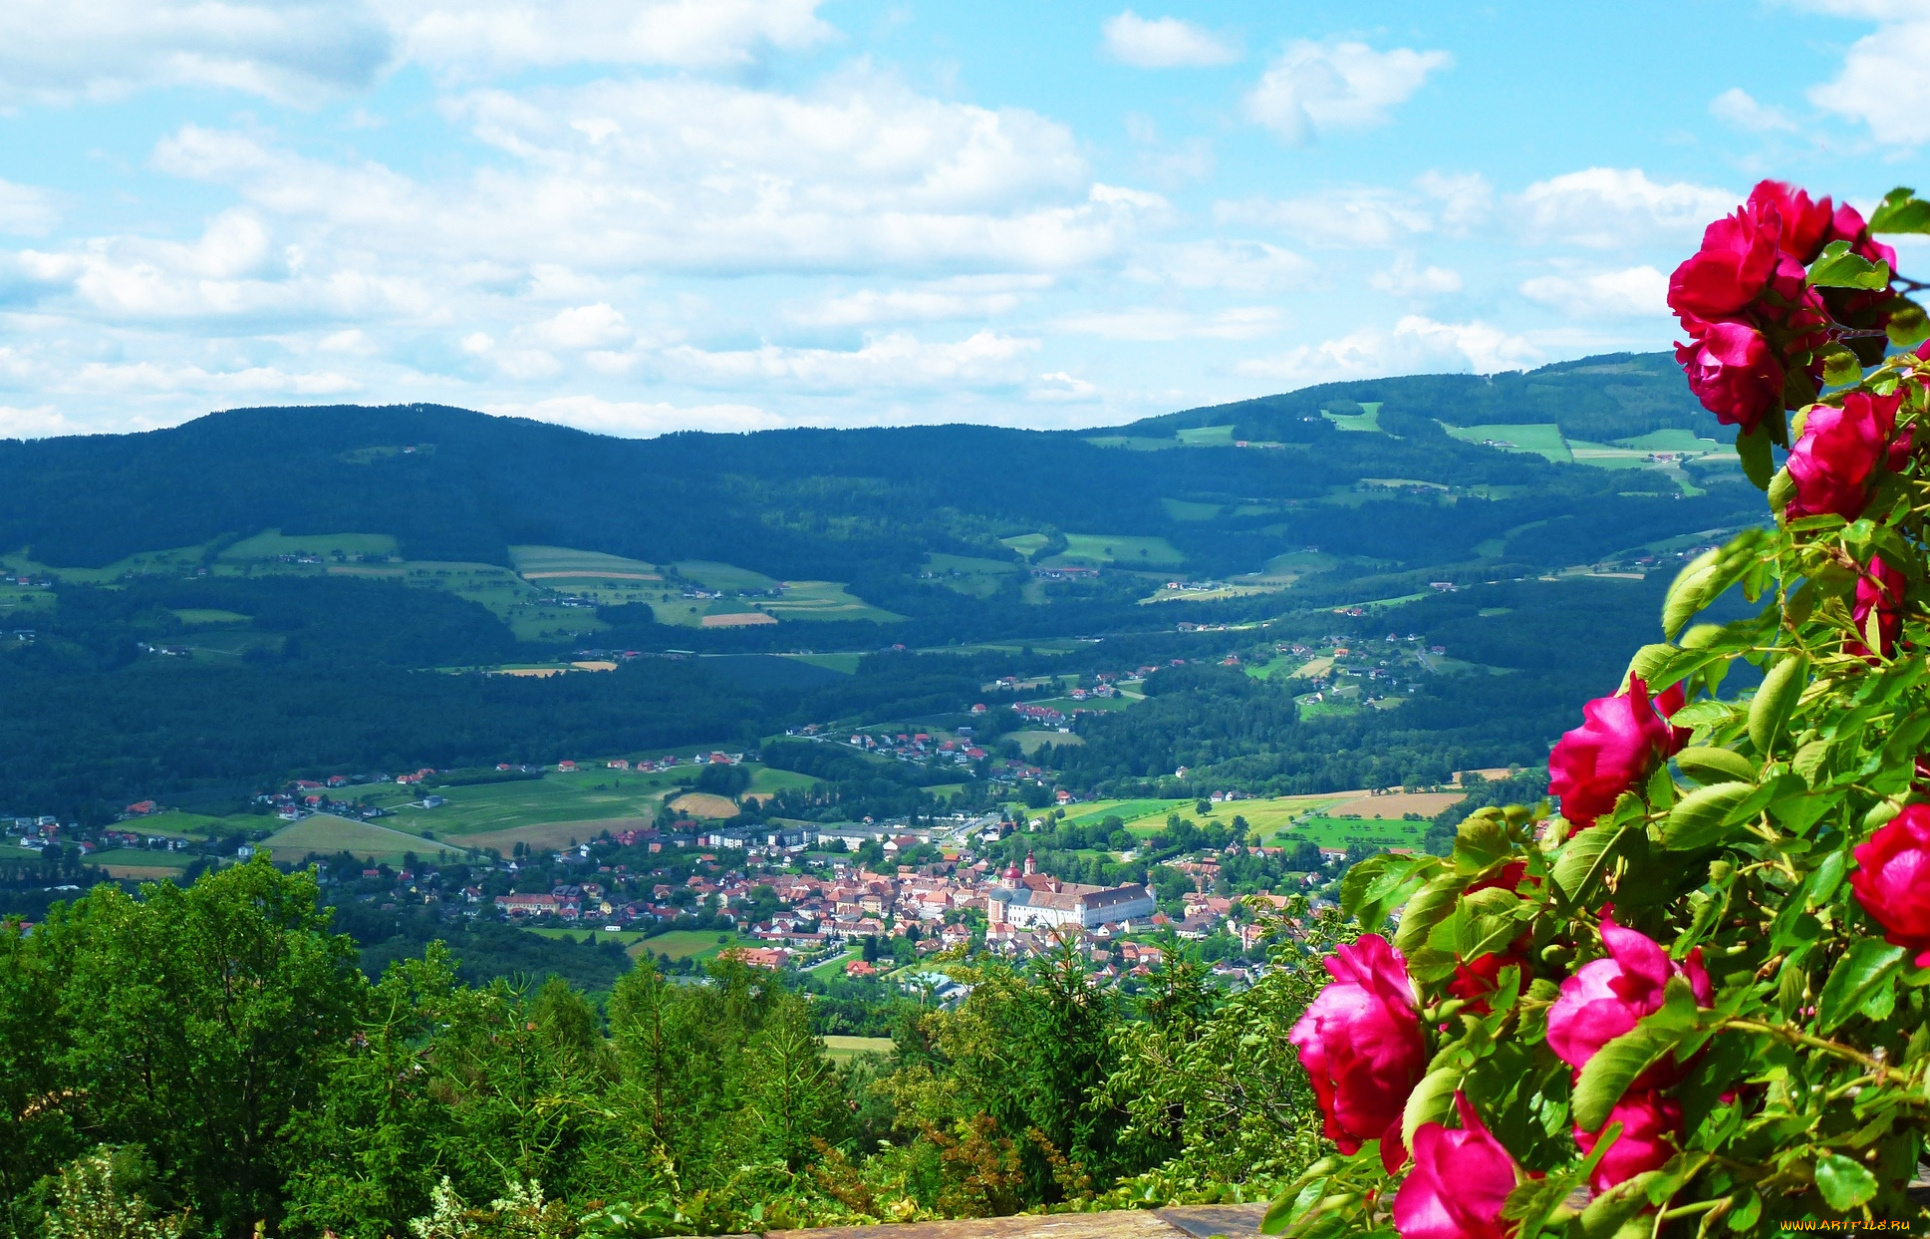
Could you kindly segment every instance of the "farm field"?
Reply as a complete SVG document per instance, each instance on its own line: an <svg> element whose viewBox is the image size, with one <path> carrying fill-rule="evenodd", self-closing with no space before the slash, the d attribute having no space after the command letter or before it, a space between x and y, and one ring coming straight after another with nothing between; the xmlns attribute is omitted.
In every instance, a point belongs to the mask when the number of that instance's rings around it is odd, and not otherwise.
<svg viewBox="0 0 1930 1239"><path fill-rule="evenodd" d="M1365 796L1336 805L1331 812L1336 816L1355 816L1365 819L1399 819L1410 813L1431 818L1464 799L1466 793L1458 792L1418 793L1394 793L1376 796Z"/></svg>
<svg viewBox="0 0 1930 1239"><path fill-rule="evenodd" d="M1358 432L1381 433L1378 421L1378 413L1381 406L1381 402L1360 402L1360 408L1364 411L1359 415L1335 413L1323 410L1321 416L1334 424L1338 430Z"/></svg>
<svg viewBox="0 0 1930 1239"><path fill-rule="evenodd" d="M518 842L535 851L552 851L567 848L605 831L618 832L627 829L648 827L654 823L654 818L645 816L577 821L544 822L503 830L453 837L449 841L465 847L496 851L505 856L512 855Z"/></svg>
<svg viewBox="0 0 1930 1239"><path fill-rule="evenodd" d="M727 797L711 793L689 792L670 800L666 806L679 813L710 819L725 819L735 816L738 811L737 805Z"/></svg>
<svg viewBox="0 0 1930 1239"><path fill-rule="evenodd" d="M713 930L673 930L668 932L645 938L631 946L627 951L633 959L647 953L653 956L668 956L673 960L692 958L710 960L729 947L750 947L762 945L754 939L730 933L719 933Z"/></svg>
<svg viewBox="0 0 1930 1239"><path fill-rule="evenodd" d="M1029 560L1051 540L1049 536L1043 533L1031 533L999 539L1001 543Z"/></svg>
<svg viewBox="0 0 1930 1239"><path fill-rule="evenodd" d="M1083 738L1075 733L1028 729L1009 733L1011 738L1018 744L1022 752L1029 758L1035 754L1039 748L1046 744L1079 746L1085 743Z"/></svg>
<svg viewBox="0 0 1930 1239"><path fill-rule="evenodd" d="M129 575L181 575L201 562L208 548L203 545L137 553L99 568L60 568L34 562L24 551L0 556L0 566L14 573L26 572L35 577L50 577L65 583L82 584L111 584Z"/></svg>
<svg viewBox="0 0 1930 1239"><path fill-rule="evenodd" d="M273 819L245 815L227 818L201 815L178 810L169 810L148 816L130 819L118 828L146 835L189 837L207 837L232 830L238 832L259 828Z"/></svg>
<svg viewBox="0 0 1930 1239"><path fill-rule="evenodd" d="M592 944L605 941L616 941L627 948L646 939L641 931L625 930L610 931L592 922L595 916L586 914L585 923L577 928L524 926L524 931L547 939L559 941L583 942L587 938Z"/></svg>
<svg viewBox="0 0 1930 1239"><path fill-rule="evenodd" d="M1358 843L1370 848L1402 847L1420 849L1428 823L1396 820L1340 818L1318 813L1306 816L1274 834L1269 841L1279 843L1305 838L1321 847L1344 848Z"/></svg>
<svg viewBox="0 0 1930 1239"><path fill-rule="evenodd" d="M827 1056L832 1062L841 1066L863 1053L888 1054L894 1050L896 1044L892 1038L831 1034L824 1037Z"/></svg>
<svg viewBox="0 0 1930 1239"><path fill-rule="evenodd" d="M374 823L357 821L326 814L317 814L289 825L270 836L266 843L277 861L299 861L309 856L326 856L346 851L358 857L386 861L399 861L406 853L460 860L462 852L415 835Z"/></svg>
<svg viewBox="0 0 1930 1239"><path fill-rule="evenodd" d="M1021 566L1011 561L938 553L928 553L922 570L936 583L959 593L977 597L992 597L1000 591L1003 579L1021 571Z"/></svg>
<svg viewBox="0 0 1930 1239"><path fill-rule="evenodd" d="M1125 801L1097 801L1067 809L1066 822L1087 827L1115 814L1124 820L1127 830L1144 839L1164 829L1168 815L1177 813L1199 825L1230 823L1235 815L1245 818L1251 828L1251 838L1264 839L1298 816L1312 812L1331 811L1333 807L1360 799L1363 793L1354 791L1333 794L1245 799L1214 805L1212 813L1203 817L1196 812L1196 799L1144 799ZM1449 794L1449 800L1459 800L1459 794Z"/></svg>
<svg viewBox="0 0 1930 1239"><path fill-rule="evenodd" d="M1459 427L1443 426L1450 436L1471 443L1484 443L1507 450L1536 454L1556 463L1575 463L1575 458L1558 425L1546 424L1514 424Z"/></svg>
<svg viewBox="0 0 1930 1239"><path fill-rule="evenodd" d="M285 535L281 529L271 528L224 548L217 557L219 561L231 563L268 560L277 560L282 556L313 556L325 559L372 557L386 560L398 555L398 542L391 534L327 533L305 535Z"/></svg>
<svg viewBox="0 0 1930 1239"><path fill-rule="evenodd" d="M782 654L777 656L791 659L848 675L855 674L863 655L854 653L826 653Z"/></svg>
<svg viewBox="0 0 1930 1239"><path fill-rule="evenodd" d="M1066 551L1039 562L1041 567L1105 564L1127 567L1165 568L1185 563L1185 557L1163 537L1066 533Z"/></svg>
<svg viewBox="0 0 1930 1239"><path fill-rule="evenodd" d="M375 803L394 810L396 827L416 834L429 829L443 836L459 838L554 823L585 823L614 819L653 819L664 791L677 786L669 774L644 774L600 769L572 773L548 772L541 779L437 788L433 794L444 797L447 803L432 809L415 808L412 802L420 795L400 788L373 799Z"/></svg>
<svg viewBox="0 0 1930 1239"><path fill-rule="evenodd" d="M1228 424L1224 425L1189 428L1176 430L1174 437L1182 444L1188 446L1233 446L1235 426Z"/></svg>

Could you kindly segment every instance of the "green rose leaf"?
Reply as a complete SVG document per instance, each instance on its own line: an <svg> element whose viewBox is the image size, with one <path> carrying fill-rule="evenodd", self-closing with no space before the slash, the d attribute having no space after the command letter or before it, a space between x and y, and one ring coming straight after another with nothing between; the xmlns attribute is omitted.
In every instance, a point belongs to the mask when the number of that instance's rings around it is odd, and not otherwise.
<svg viewBox="0 0 1930 1239"><path fill-rule="evenodd" d="M1840 240L1830 243L1809 269L1808 284L1814 287L1836 287L1869 290L1878 290L1888 287L1891 275L1887 262L1872 263L1851 252L1849 242Z"/></svg>
<svg viewBox="0 0 1930 1239"><path fill-rule="evenodd" d="M1610 1113L1634 1080L1672 1051L1681 1038L1683 1030L1652 1022L1653 1016L1629 1032L1608 1042L1584 1066L1575 1085L1572 1101L1572 1112L1576 1126L1587 1131L1599 1130L1607 1121Z"/></svg>
<svg viewBox="0 0 1930 1239"><path fill-rule="evenodd" d="M1889 986L1901 970L1907 953L1905 949L1872 937L1856 941L1830 974L1819 999L1819 1032L1826 1035L1839 1026Z"/></svg>
<svg viewBox="0 0 1930 1239"><path fill-rule="evenodd" d="M1785 728L1807 682L1808 661L1799 654L1792 653L1784 656L1768 671L1750 707L1748 726L1749 736L1760 754L1770 755L1775 741Z"/></svg>
<svg viewBox="0 0 1930 1239"><path fill-rule="evenodd" d="M1873 1197L1877 1189L1877 1180L1869 1170L1855 1161L1837 1154L1826 1154L1818 1159L1815 1176L1817 1185L1827 1203L1836 1211L1847 1211L1865 1203Z"/></svg>
<svg viewBox="0 0 1930 1239"><path fill-rule="evenodd" d="M1930 233L1930 203L1916 197L1912 188L1898 187L1888 193L1871 216L1869 222L1871 231L1877 233Z"/></svg>
<svg viewBox="0 0 1930 1239"><path fill-rule="evenodd" d="M1719 841L1732 813L1756 792L1756 787L1750 782L1719 782L1690 793L1678 802L1660 828L1660 842L1670 851L1690 851L1710 846Z"/></svg>
<svg viewBox="0 0 1930 1239"><path fill-rule="evenodd" d="M1706 785L1724 782L1754 782L1757 776L1757 767L1750 759L1732 750L1720 748L1696 746L1685 749L1676 755L1675 761L1682 772L1699 783Z"/></svg>

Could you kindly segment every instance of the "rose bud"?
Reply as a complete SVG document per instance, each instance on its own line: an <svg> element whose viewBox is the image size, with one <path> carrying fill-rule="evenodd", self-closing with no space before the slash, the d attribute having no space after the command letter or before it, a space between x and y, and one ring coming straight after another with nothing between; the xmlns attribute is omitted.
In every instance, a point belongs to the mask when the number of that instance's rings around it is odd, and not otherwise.
<svg viewBox="0 0 1930 1239"><path fill-rule="evenodd" d="M1413 1154L1414 1166L1395 1195L1392 1212L1395 1228L1402 1239L1505 1239L1517 1226L1501 1217L1503 1208L1519 1177L1514 1160L1483 1124L1463 1094L1457 1091L1454 1101L1463 1127L1454 1131L1437 1122L1423 1123L1415 1133Z"/></svg>
<svg viewBox="0 0 1930 1239"><path fill-rule="evenodd" d="M1763 336L1746 322L1720 321L1702 325L1702 334L1688 345L1677 344L1675 354L1692 391L1722 424L1739 426L1746 432L1752 431L1768 413L1783 407L1784 373Z"/></svg>
<svg viewBox="0 0 1930 1239"><path fill-rule="evenodd" d="M1584 706L1584 726L1567 732L1555 746L1550 757L1550 794L1559 798L1563 816L1578 826L1585 826L1612 809L1621 794L1639 785L1662 762L1685 746L1690 731L1671 727L1665 719L1683 704L1680 687L1666 691L1651 704L1645 681L1632 675L1626 694L1592 700Z"/></svg>
<svg viewBox="0 0 1930 1239"><path fill-rule="evenodd" d="M1900 390L1885 398L1858 391L1847 394L1841 407L1816 404L1807 411L1801 433L1786 462L1796 492L1785 511L1790 518L1833 513L1851 522L1861 515L1868 502L1873 483L1890 458L1896 413L1904 395Z"/></svg>
<svg viewBox="0 0 1930 1239"><path fill-rule="evenodd" d="M1367 934L1322 961L1333 979L1315 998L1288 1034L1308 1074L1325 1122L1325 1133L1344 1153L1352 1155L1365 1141L1381 1139L1398 1148L1402 1113L1409 1094L1424 1075L1428 1058L1419 1020L1416 1000L1402 955L1379 935Z"/></svg>
<svg viewBox="0 0 1930 1239"><path fill-rule="evenodd" d="M1666 984L1673 975L1687 978L1698 1005L1708 1006L1712 999L1712 987L1698 951L1692 952L1685 966L1674 964L1660 945L1640 932L1617 925L1606 909L1599 929L1608 957L1591 961L1562 983L1560 995L1548 1010L1547 1042L1559 1058L1579 1070L1608 1042L1634 1028L1639 1020L1661 1008Z"/></svg>
<svg viewBox="0 0 1930 1239"><path fill-rule="evenodd" d="M1908 581L1901 571L1891 566L1879 556L1872 559L1858 580L1852 606L1852 620L1860 637L1845 640L1844 653L1874 662L1891 655L1901 631L1903 595ZM1880 649L1874 655L1861 638L1869 632L1869 616L1875 614Z"/></svg>
<svg viewBox="0 0 1930 1239"><path fill-rule="evenodd" d="M1883 929L1886 941L1916 953L1913 964L1918 967L1930 967L1930 804L1910 804L1852 852L1857 867L1848 877L1856 901Z"/></svg>

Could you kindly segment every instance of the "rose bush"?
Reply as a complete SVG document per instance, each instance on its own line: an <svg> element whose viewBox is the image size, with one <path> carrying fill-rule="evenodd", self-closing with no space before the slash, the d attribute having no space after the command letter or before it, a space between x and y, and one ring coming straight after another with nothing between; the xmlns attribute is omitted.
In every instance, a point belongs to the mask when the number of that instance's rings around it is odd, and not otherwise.
<svg viewBox="0 0 1930 1239"><path fill-rule="evenodd" d="M1340 903L1364 936L1328 965L1335 977L1291 1035L1311 1076L1336 1153L1316 1162L1273 1206L1267 1228L1308 1239L1397 1233L1405 1239L1622 1239L1724 1235L1917 1218L1906 1191L1930 1136L1930 622L1930 465L1917 450L1930 409L1929 321L1876 233L1930 233L1930 202L1897 189L1870 216L1779 182L1763 182L1674 273L1669 298L1690 340L1677 350L1693 391L1737 433L1737 453L1775 518L1690 561L1666 595L1661 640L1635 652L1622 685L1608 685L1550 754L1550 804L1478 811L1461 824L1451 856L1373 856L1346 873ZM1734 590L1756 609L1726 624L1696 622L1701 612ZM1732 671L1747 667L1754 689L1724 692Z"/></svg>

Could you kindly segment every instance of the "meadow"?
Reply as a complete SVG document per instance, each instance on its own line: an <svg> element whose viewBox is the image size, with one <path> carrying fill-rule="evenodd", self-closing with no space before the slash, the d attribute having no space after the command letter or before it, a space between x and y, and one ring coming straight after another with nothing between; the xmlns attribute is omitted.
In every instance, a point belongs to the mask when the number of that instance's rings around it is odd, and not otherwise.
<svg viewBox="0 0 1930 1239"><path fill-rule="evenodd" d="M895 1041L889 1037L870 1037L849 1035L831 1034L823 1037L827 1057L835 1064L842 1066L859 1055L867 1053L883 1055L890 1054L895 1048Z"/></svg>
<svg viewBox="0 0 1930 1239"><path fill-rule="evenodd" d="M645 938L627 949L633 960L646 953L655 956L667 956L674 961L690 958L706 961L714 958L724 950L733 947L751 947L763 945L756 940L742 935L705 930L674 930Z"/></svg>
<svg viewBox="0 0 1930 1239"><path fill-rule="evenodd" d="M1097 801L1068 808L1066 822L1084 826L1095 824L1108 816L1120 816L1129 832L1144 839L1164 830L1168 816L1176 813L1202 827L1213 823L1230 824L1235 815L1248 821L1251 839L1268 840L1301 817L1360 800L1362 792L1352 791L1333 794L1245 799L1212 805L1212 812L1202 817L1194 799L1144 799L1125 801Z"/></svg>
<svg viewBox="0 0 1930 1239"><path fill-rule="evenodd" d="M1067 550L1039 562L1041 567L1089 565L1111 565L1129 568L1163 568L1183 564L1186 558L1163 537L1066 533Z"/></svg>
<svg viewBox="0 0 1930 1239"><path fill-rule="evenodd" d="M347 851L356 857L395 864L401 863L407 854L453 861L462 859L463 853L460 849L372 822L357 821L328 814L316 814L286 826L269 837L264 844L277 861L298 862L309 856L328 856Z"/></svg>

